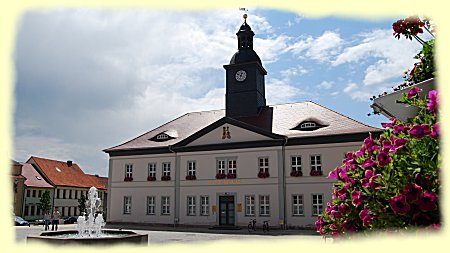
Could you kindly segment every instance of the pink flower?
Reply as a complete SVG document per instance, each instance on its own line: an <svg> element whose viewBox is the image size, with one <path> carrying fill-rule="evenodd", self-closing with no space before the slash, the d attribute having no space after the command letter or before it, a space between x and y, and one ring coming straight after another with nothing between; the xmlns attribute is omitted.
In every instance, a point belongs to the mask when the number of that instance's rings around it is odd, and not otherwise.
<svg viewBox="0 0 450 253"><path fill-rule="evenodd" d="M351 209L351 207L345 204L340 204L339 207L339 211L340 211L342 215L344 215L348 213L350 213Z"/></svg>
<svg viewBox="0 0 450 253"><path fill-rule="evenodd" d="M419 213L414 214L412 218L413 223L418 226L426 226L430 225L431 219L428 215L419 212Z"/></svg>
<svg viewBox="0 0 450 253"><path fill-rule="evenodd" d="M390 117L391 122L389 123L381 123L382 127L385 128L391 128L395 126L397 121L397 118L392 117L391 119Z"/></svg>
<svg viewBox="0 0 450 253"><path fill-rule="evenodd" d="M415 96L421 91L423 90L419 89L421 88L415 87L410 90L409 91L407 97L410 98L414 97Z"/></svg>
<svg viewBox="0 0 450 253"><path fill-rule="evenodd" d="M432 128L432 132L430 136L430 137L434 139L438 139L440 134L440 130L439 123L437 123L433 125Z"/></svg>
<svg viewBox="0 0 450 253"><path fill-rule="evenodd" d="M406 200L413 203L417 201L418 201L422 194L422 187L416 184L407 184L402 192L406 197Z"/></svg>
<svg viewBox="0 0 450 253"><path fill-rule="evenodd" d="M430 90L428 96L430 101L429 102L427 106L430 111L432 112L436 112L438 108L439 103L439 99L437 90Z"/></svg>
<svg viewBox="0 0 450 253"><path fill-rule="evenodd" d="M393 197L389 200L390 204L390 205L395 213L402 214L406 214L410 211L410 207L408 203L407 204L406 199L404 195L400 195Z"/></svg>
<svg viewBox="0 0 450 253"><path fill-rule="evenodd" d="M364 162L365 163L361 166L364 168L367 168L376 166L377 164L377 163L369 158Z"/></svg>
<svg viewBox="0 0 450 253"><path fill-rule="evenodd" d="M392 146L394 152L398 152L396 151L403 149L406 145L408 141L407 139L403 138L399 138L399 139L393 136L392 135L391 140L393 143L394 144L393 147Z"/></svg>
<svg viewBox="0 0 450 253"><path fill-rule="evenodd" d="M362 221L364 226L369 226L371 222L375 217L371 211L365 207L360 213L359 216Z"/></svg>
<svg viewBox="0 0 450 253"><path fill-rule="evenodd" d="M426 192L422 195L424 196L418 201L419 207L419 209L425 212L428 211L432 211L438 208L436 202L438 198L438 197L435 193L431 192Z"/></svg>
<svg viewBox="0 0 450 253"><path fill-rule="evenodd" d="M386 150L381 151L378 155L377 160L378 158L378 164L381 166L385 166L389 164L390 163L392 159L389 155L389 153L388 155L389 150L384 149Z"/></svg>
<svg viewBox="0 0 450 253"><path fill-rule="evenodd" d="M394 133L397 134L403 132L403 133L407 133L408 128L402 125L397 125L395 126L394 127Z"/></svg>
<svg viewBox="0 0 450 253"><path fill-rule="evenodd" d="M353 201L352 200L353 205L357 206L356 207L360 205L361 204L363 199L363 195L357 190L356 190L352 193L352 197Z"/></svg>
<svg viewBox="0 0 450 253"><path fill-rule="evenodd" d="M430 134L430 128L428 124L423 124L421 125L417 125L413 126L411 130L410 131L410 135L417 138L423 138Z"/></svg>

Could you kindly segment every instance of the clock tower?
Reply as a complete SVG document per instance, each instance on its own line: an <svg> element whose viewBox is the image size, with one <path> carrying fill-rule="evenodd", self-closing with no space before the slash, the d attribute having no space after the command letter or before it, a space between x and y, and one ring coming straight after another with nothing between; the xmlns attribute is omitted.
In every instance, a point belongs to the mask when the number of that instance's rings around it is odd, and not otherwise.
<svg viewBox="0 0 450 253"><path fill-rule="evenodd" d="M248 117L257 116L262 107L266 106L265 93L265 84L264 77L267 73L263 67L260 58L253 49L253 39L254 33L246 22L247 15L244 13L244 22L237 33L236 33L238 41L238 50L231 58L229 65L224 65L226 72L226 117Z"/></svg>

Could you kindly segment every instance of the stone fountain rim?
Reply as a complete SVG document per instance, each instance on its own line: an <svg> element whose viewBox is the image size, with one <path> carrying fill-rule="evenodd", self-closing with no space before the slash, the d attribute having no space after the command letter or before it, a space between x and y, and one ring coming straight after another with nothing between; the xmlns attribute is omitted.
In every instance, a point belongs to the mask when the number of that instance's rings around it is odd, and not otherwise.
<svg viewBox="0 0 450 253"><path fill-rule="evenodd" d="M143 235L130 230L105 229L102 229L102 232L105 232L111 234L128 234L126 235L115 236L103 237L78 237L80 238L74 237L70 238L56 237L52 237L56 235L69 234L78 234L78 230L72 230L52 231L45 231L40 233L42 234L38 235L30 235L26 237L31 238L43 238L51 240L72 240L76 241L85 240L111 240L129 238Z"/></svg>

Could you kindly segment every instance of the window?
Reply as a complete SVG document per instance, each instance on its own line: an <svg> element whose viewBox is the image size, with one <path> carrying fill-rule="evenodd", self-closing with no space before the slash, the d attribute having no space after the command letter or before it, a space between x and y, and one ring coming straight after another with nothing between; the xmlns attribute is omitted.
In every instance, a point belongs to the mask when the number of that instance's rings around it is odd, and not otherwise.
<svg viewBox="0 0 450 253"><path fill-rule="evenodd" d="M133 174L133 165L131 164L126 164L125 167L125 178L132 178Z"/></svg>
<svg viewBox="0 0 450 253"><path fill-rule="evenodd" d="M64 200L66 197L66 189L64 189L62 195Z"/></svg>
<svg viewBox="0 0 450 253"><path fill-rule="evenodd" d="M195 176L196 174L196 162L194 161L188 161L187 168L187 175L190 176Z"/></svg>
<svg viewBox="0 0 450 253"><path fill-rule="evenodd" d="M195 196L188 196L187 199L187 215L190 216L194 216L196 214L195 209L196 209Z"/></svg>
<svg viewBox="0 0 450 253"><path fill-rule="evenodd" d="M36 215L35 210L35 206L33 205L31 205L31 214L29 215L34 216Z"/></svg>
<svg viewBox="0 0 450 253"><path fill-rule="evenodd" d="M320 215L323 211L323 195L321 194L313 194L312 203L312 216L316 216Z"/></svg>
<svg viewBox="0 0 450 253"><path fill-rule="evenodd" d="M156 136L157 141L158 140L165 140L169 138L169 136L167 134L163 133Z"/></svg>
<svg viewBox="0 0 450 253"><path fill-rule="evenodd" d="M301 171L302 169L302 165L301 156L295 156L291 157L291 170L292 172Z"/></svg>
<svg viewBox="0 0 450 253"><path fill-rule="evenodd" d="M269 197L269 195L260 195L259 198L260 216L269 216L270 214Z"/></svg>
<svg viewBox="0 0 450 253"><path fill-rule="evenodd" d="M316 123L314 122L304 122L306 123L302 123L300 126L301 129L314 128L316 127Z"/></svg>
<svg viewBox="0 0 450 253"><path fill-rule="evenodd" d="M148 196L147 199L147 215L155 215L155 196Z"/></svg>
<svg viewBox="0 0 450 253"><path fill-rule="evenodd" d="M295 216L299 216L304 215L303 200L303 195L292 195L292 215Z"/></svg>
<svg viewBox="0 0 450 253"><path fill-rule="evenodd" d="M245 215L248 216L254 216L255 214L255 197L252 195L246 195L245 198Z"/></svg>
<svg viewBox="0 0 450 253"><path fill-rule="evenodd" d="M36 196L36 190L32 190L32 197L35 198Z"/></svg>
<svg viewBox="0 0 450 253"><path fill-rule="evenodd" d="M38 196L40 199L42 195L42 191L40 190L38 190Z"/></svg>
<svg viewBox="0 0 450 253"><path fill-rule="evenodd" d="M148 177L156 177L156 163L148 163Z"/></svg>
<svg viewBox="0 0 450 253"><path fill-rule="evenodd" d="M268 173L269 171L269 158L265 157L267 158L259 158L259 172L264 173Z"/></svg>
<svg viewBox="0 0 450 253"><path fill-rule="evenodd" d="M318 171L322 170L321 169L321 156L319 155L312 155L311 158L311 170Z"/></svg>
<svg viewBox="0 0 450 253"><path fill-rule="evenodd" d="M26 205L24 211L24 216L29 216L29 207L30 206Z"/></svg>
<svg viewBox="0 0 450 253"><path fill-rule="evenodd" d="M32 191L28 189L26 192L26 197L30 197L30 192Z"/></svg>
<svg viewBox="0 0 450 253"><path fill-rule="evenodd" d="M225 174L226 160L218 160L217 166L217 170L218 174Z"/></svg>
<svg viewBox="0 0 450 253"><path fill-rule="evenodd" d="M167 196L162 196L161 199L161 214L164 215L169 215L170 213L170 198Z"/></svg>
<svg viewBox="0 0 450 253"><path fill-rule="evenodd" d="M201 200L200 207L200 215L204 216L208 216L209 214L209 196L201 196L200 199Z"/></svg>
<svg viewBox="0 0 450 253"><path fill-rule="evenodd" d="M228 174L236 174L236 160L234 159L230 160L228 160Z"/></svg>
<svg viewBox="0 0 450 253"><path fill-rule="evenodd" d="M163 176L170 176L170 163L162 163L162 172Z"/></svg>
<svg viewBox="0 0 450 253"><path fill-rule="evenodd" d="M123 211L124 214L131 214L131 196L124 196L124 200Z"/></svg>

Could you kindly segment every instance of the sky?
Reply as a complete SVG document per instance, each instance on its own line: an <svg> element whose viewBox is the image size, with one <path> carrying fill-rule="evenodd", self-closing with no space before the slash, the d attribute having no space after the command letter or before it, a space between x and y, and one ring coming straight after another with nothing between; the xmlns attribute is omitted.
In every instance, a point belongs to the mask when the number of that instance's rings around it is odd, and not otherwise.
<svg viewBox="0 0 450 253"><path fill-rule="evenodd" d="M125 142L188 112L225 108L225 71L222 65L227 65L237 49L236 33L243 21L242 11L229 9L201 11L157 11L134 9L108 9L63 8L50 10L29 10L23 14L17 31L14 55L15 79L15 94L13 149L14 161L25 162L31 155L64 161L73 160L87 173L108 176L108 156L102 150ZM268 105L308 101L313 101L366 124L377 127L388 120L383 116L366 116L372 112L369 97L388 91L403 81L403 72L411 68L421 47L418 42L404 39L397 40L392 35L392 23L404 16L375 20L367 20L332 16L311 18L301 14L269 9L249 8L247 21L255 33L254 47L268 73L266 77L266 99Z"/></svg>

